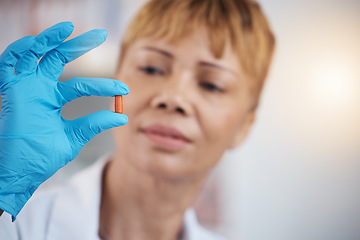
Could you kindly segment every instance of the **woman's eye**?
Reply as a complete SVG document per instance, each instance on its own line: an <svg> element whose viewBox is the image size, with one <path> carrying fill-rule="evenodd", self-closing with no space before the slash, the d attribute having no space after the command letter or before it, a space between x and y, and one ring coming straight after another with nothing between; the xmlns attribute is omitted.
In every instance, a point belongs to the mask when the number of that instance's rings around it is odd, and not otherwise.
<svg viewBox="0 0 360 240"><path fill-rule="evenodd" d="M161 72L159 69L152 67L140 67L140 70L147 74L152 75L158 75L162 74L162 70Z"/></svg>
<svg viewBox="0 0 360 240"><path fill-rule="evenodd" d="M201 85L204 89L209 91L216 92L221 92L224 91L215 85L207 82L202 82Z"/></svg>

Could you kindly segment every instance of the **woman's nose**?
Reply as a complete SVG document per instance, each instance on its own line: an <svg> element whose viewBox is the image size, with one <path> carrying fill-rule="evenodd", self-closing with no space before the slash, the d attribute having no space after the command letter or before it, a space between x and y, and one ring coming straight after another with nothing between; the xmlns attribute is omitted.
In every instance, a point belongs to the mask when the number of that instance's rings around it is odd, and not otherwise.
<svg viewBox="0 0 360 240"><path fill-rule="evenodd" d="M179 113L183 115L185 115L185 111L183 107L181 106L176 106L169 102L167 101L162 102L164 103L159 103L157 106L157 108L167 110L173 111Z"/></svg>
<svg viewBox="0 0 360 240"><path fill-rule="evenodd" d="M177 80L173 79L174 80L169 80L161 86L156 94L153 98L151 102L151 106L159 110L167 111L173 113L177 113L186 116L192 114L192 109L191 100L189 96L189 85L186 80L178 79Z"/></svg>

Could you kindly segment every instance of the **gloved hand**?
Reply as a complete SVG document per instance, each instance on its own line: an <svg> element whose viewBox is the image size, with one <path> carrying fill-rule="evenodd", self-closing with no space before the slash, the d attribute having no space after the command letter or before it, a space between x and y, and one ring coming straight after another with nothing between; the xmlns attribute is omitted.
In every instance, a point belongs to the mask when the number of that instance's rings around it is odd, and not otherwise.
<svg viewBox="0 0 360 240"><path fill-rule="evenodd" d="M64 120L60 114L62 106L76 98L89 95L106 96L125 95L129 92L127 86L119 81L110 79L75 78L65 82L59 82L58 79L62 72L64 65L103 43L108 33L104 30L92 30L66 42L62 42L71 35L74 26L69 22L64 22L55 25L44 31L35 37L31 36L25 37L11 44L0 56L0 92L2 99L2 109L0 117L0 209L10 213L14 222L17 215L39 185L52 176L55 172L77 156L83 146L97 134L104 130L126 124L127 116L109 111L101 111L73 120Z"/></svg>

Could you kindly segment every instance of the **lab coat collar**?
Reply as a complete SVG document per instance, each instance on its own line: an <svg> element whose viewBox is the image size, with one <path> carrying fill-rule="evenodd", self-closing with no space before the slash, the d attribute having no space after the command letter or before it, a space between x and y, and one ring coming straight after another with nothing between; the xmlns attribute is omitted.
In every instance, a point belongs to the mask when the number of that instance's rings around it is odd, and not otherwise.
<svg viewBox="0 0 360 240"><path fill-rule="evenodd" d="M58 236L64 236L64 232L73 239L99 240L98 234L99 224L99 215L101 196L102 173L106 164L110 158L108 155L100 159L94 164L73 177L67 185L56 193L52 215L49 222L48 235L49 239L58 239ZM184 215L183 230L183 235L182 240L198 240L202 228L197 220L195 212L193 209L188 209Z"/></svg>

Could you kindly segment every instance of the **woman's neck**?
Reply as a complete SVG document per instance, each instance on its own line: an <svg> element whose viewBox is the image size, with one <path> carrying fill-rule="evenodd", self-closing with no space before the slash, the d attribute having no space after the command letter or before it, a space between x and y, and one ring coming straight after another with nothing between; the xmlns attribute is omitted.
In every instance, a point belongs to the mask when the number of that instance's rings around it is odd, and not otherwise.
<svg viewBox="0 0 360 240"><path fill-rule="evenodd" d="M150 239L155 239L159 240L164 239L178 239L181 231L184 213L188 207L192 204L195 198L206 177L188 180L167 180L157 177L145 172L141 172L126 161L115 157L108 165L107 169L104 171L101 203L100 210L100 227L99 232L104 240L113 239Z"/></svg>

